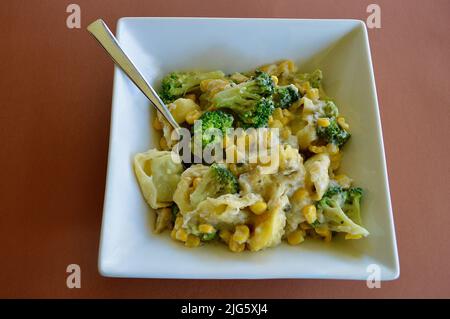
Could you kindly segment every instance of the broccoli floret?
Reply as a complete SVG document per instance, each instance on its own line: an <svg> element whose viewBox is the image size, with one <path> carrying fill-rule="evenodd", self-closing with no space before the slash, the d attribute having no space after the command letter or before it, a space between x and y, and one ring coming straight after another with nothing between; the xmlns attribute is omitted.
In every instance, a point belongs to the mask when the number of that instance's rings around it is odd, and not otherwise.
<svg viewBox="0 0 450 319"><path fill-rule="evenodd" d="M350 188L347 192L347 197L346 202L343 208L344 211L349 218L359 225L363 224L362 223L360 213L360 202L363 195L363 190L360 188Z"/></svg>
<svg viewBox="0 0 450 319"><path fill-rule="evenodd" d="M322 108L322 114L326 117L330 117L330 118L338 116L339 112L338 108L334 102L330 100L327 100Z"/></svg>
<svg viewBox="0 0 450 319"><path fill-rule="evenodd" d="M299 100L300 96L298 89L295 85L291 84L290 85L284 86L280 86L275 89L274 99L275 107L279 107L283 109L290 107L293 103Z"/></svg>
<svg viewBox="0 0 450 319"><path fill-rule="evenodd" d="M239 190L238 180L226 167L216 163L209 167L209 169L205 175L202 178L200 182L190 196L191 202L195 208L199 203L207 198L216 198L222 195L227 194L233 194L238 192Z"/></svg>
<svg viewBox="0 0 450 319"><path fill-rule="evenodd" d="M162 85L161 90L159 94L161 98L165 103L169 103L186 94L198 88L201 81L208 79L217 79L222 78L226 75L221 71L213 71L211 72L172 72L162 79Z"/></svg>
<svg viewBox="0 0 450 319"><path fill-rule="evenodd" d="M359 188L355 188L345 189L338 186L334 186L329 188L320 201L316 203L318 213L323 215L330 230L340 232L345 232L350 234L366 236L369 234L367 230L360 225L361 223L359 202L362 195L362 190Z"/></svg>
<svg viewBox="0 0 450 319"><path fill-rule="evenodd" d="M202 134L202 146L204 147L211 143L216 143L221 141L223 136L225 136L227 129L232 128L233 123L234 119L232 115L221 110L217 110L213 111L208 111L202 114L199 120L201 120L201 126L194 126L194 134ZM206 131L209 129L218 129L222 132L222 136L214 135L212 130L210 132Z"/></svg>
<svg viewBox="0 0 450 319"><path fill-rule="evenodd" d="M329 126L325 127L318 126L317 129L317 135L328 143L331 143L337 145L338 147L342 147L349 139L351 135L351 134L340 127L337 123L335 118L329 118L330 123Z"/></svg>
<svg viewBox="0 0 450 319"><path fill-rule="evenodd" d="M323 77L322 70L318 69L311 73L302 73L298 74L294 77L297 81L301 83L306 82L308 81L313 88L320 88L322 79Z"/></svg>
<svg viewBox="0 0 450 319"><path fill-rule="evenodd" d="M274 93L274 84L272 79L267 73L256 71L255 76L250 80L218 92L212 99L213 106L218 109L225 108L232 110L238 117L244 127L260 127L267 126L269 117L272 113L274 108L273 100L269 97Z"/></svg>

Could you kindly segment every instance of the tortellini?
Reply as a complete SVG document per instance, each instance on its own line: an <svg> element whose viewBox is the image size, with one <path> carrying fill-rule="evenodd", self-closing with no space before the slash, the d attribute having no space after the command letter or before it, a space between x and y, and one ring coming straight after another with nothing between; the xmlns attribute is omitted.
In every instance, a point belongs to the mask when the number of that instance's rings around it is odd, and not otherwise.
<svg viewBox="0 0 450 319"><path fill-rule="evenodd" d="M152 149L144 153L139 153L135 155L134 162L134 170L144 197L148 204L154 209L170 206L173 200L173 195L180 179L183 168L180 158L174 153L167 151L159 151L155 149Z"/></svg>
<svg viewBox="0 0 450 319"><path fill-rule="evenodd" d="M311 157L306 161L304 165L307 173L306 176L306 184L312 193L316 193L316 200L320 200L326 191L329 185L330 178L329 177L328 171L330 164L330 159L328 153L321 153Z"/></svg>

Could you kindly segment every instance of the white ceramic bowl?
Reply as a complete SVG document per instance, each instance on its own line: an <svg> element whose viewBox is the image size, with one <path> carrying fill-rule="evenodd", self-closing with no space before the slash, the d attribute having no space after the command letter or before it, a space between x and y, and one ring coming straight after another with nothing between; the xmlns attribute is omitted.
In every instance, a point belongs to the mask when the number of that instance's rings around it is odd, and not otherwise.
<svg viewBox="0 0 450 319"><path fill-rule="evenodd" d="M259 65L282 59L292 59L306 72L320 67L324 73L324 83L327 93L336 99L338 105L350 124L353 136L345 148L343 170L353 177L356 185L363 187L366 193L362 205L362 218L371 235L364 239L352 241L337 240L331 243L308 241L293 247L285 244L256 253L247 252L239 254L229 252L224 245L207 245L194 249L189 249L170 239L169 234L156 235L151 232L154 215L144 201L132 170L132 159L135 153L144 151L158 145L158 139L150 124L155 112L145 97L119 69L115 68L108 167L99 258L99 270L102 275L116 277L173 278L298 278L366 279L373 270L369 265L377 264L382 280L391 280L399 277L399 266L379 112L367 33L364 23L354 20L233 19L187 18L123 18L118 21L117 36L123 47L153 85L158 86L161 77L172 70L188 69L221 70L228 72L251 69Z"/></svg>

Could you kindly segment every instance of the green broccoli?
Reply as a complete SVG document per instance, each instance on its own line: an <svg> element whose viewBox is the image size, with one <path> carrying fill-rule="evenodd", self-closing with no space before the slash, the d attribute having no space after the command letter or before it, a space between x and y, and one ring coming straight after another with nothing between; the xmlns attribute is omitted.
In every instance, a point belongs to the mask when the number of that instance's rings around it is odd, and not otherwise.
<svg viewBox="0 0 450 319"><path fill-rule="evenodd" d="M194 134L202 134L201 142L203 147L211 143L216 143L221 141L223 136L225 136L227 129L232 128L233 123L234 119L232 115L221 110L217 110L213 111L208 111L204 113L200 116L199 120L201 120L201 126L194 126ZM222 135L214 135L214 131L210 129L217 129L221 131Z"/></svg>
<svg viewBox="0 0 450 319"><path fill-rule="evenodd" d="M161 98L165 103L169 103L184 95L189 92L193 91L199 87L201 81L208 79L219 79L224 77L226 75L221 71L214 71L210 72L173 72L169 74L162 79L162 85L161 90L159 94Z"/></svg>
<svg viewBox="0 0 450 319"><path fill-rule="evenodd" d="M290 107L293 103L299 100L300 96L298 89L295 85L291 84L290 85L284 86L280 86L275 89L274 99L275 107L279 107L283 109Z"/></svg>
<svg viewBox="0 0 450 319"><path fill-rule="evenodd" d="M344 206L343 209L347 216L360 226L362 223L360 213L360 202L362 198L363 194L363 190L360 188L350 188L347 192L347 198Z"/></svg>
<svg viewBox="0 0 450 319"><path fill-rule="evenodd" d="M334 118L332 117L336 118L338 116L339 112L338 108L334 102L330 100L327 100L322 108L322 112L321 112L325 117Z"/></svg>
<svg viewBox="0 0 450 319"><path fill-rule="evenodd" d="M323 215L330 230L339 232L343 232L355 235L367 236L369 234L367 230L361 226L360 208L359 204L362 196L362 188L355 188L345 189L339 186L331 186L324 195L321 200L316 203L318 213Z"/></svg>
<svg viewBox="0 0 450 319"><path fill-rule="evenodd" d="M216 198L222 195L227 194L233 194L239 192L239 187L237 179L226 167L216 163L210 166L206 174L202 178L200 182L190 196L190 199L193 206L196 207L199 203L207 198Z"/></svg>
<svg viewBox="0 0 450 319"><path fill-rule="evenodd" d="M317 126L317 135L328 143L331 143L341 147L348 141L351 136L351 134L340 127L337 123L335 118L329 118L330 124L326 127Z"/></svg>
<svg viewBox="0 0 450 319"><path fill-rule="evenodd" d="M274 84L272 78L266 73L260 71L256 71L255 76L251 79L238 85L235 85L219 92L212 98L213 107L220 109L221 108L231 109L238 117L241 124L244 128L251 127L260 127L267 126L269 117L273 113L274 105L271 96L274 92Z"/></svg>
<svg viewBox="0 0 450 319"><path fill-rule="evenodd" d="M322 79L323 77L322 71L319 69L317 69L311 73L299 73L295 75L294 76L294 80L295 80L300 83L306 82L308 81L313 88L320 88Z"/></svg>

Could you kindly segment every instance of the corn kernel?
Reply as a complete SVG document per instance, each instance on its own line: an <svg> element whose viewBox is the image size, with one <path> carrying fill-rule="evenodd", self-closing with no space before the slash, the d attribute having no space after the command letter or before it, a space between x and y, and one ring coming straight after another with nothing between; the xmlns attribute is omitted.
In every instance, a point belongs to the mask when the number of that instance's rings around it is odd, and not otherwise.
<svg viewBox="0 0 450 319"><path fill-rule="evenodd" d="M286 117L282 117L280 120L283 125L287 125L290 121L290 118Z"/></svg>
<svg viewBox="0 0 450 319"><path fill-rule="evenodd" d="M193 125L195 121L199 119L202 114L201 111L197 110L193 110L193 111L188 112L185 119L188 124Z"/></svg>
<svg viewBox="0 0 450 319"><path fill-rule="evenodd" d="M188 247L195 247L199 246L200 242L200 238L194 235L190 234L189 234L186 241L185 242L185 246Z"/></svg>
<svg viewBox="0 0 450 319"><path fill-rule="evenodd" d="M360 234L355 235L353 234L348 233L345 235L345 239L348 240L354 239L358 239L362 238L362 235Z"/></svg>
<svg viewBox="0 0 450 319"><path fill-rule="evenodd" d="M297 245L304 241L304 232L301 230L295 230L287 235L287 240L290 245Z"/></svg>
<svg viewBox="0 0 450 319"><path fill-rule="evenodd" d="M272 124L274 120L272 114L270 117L269 115L268 123L269 125Z"/></svg>
<svg viewBox="0 0 450 319"><path fill-rule="evenodd" d="M306 95L309 99L313 100L317 100L319 97L319 90L316 88L312 88L308 90L307 89L307 93Z"/></svg>
<svg viewBox="0 0 450 319"><path fill-rule="evenodd" d="M309 196L309 195L308 191L304 188L300 188L296 190L292 197L295 201L300 201L304 199Z"/></svg>
<svg viewBox="0 0 450 319"><path fill-rule="evenodd" d="M207 234L213 233L215 230L215 229L212 225L208 224L201 224L198 226L198 230L202 233Z"/></svg>
<svg viewBox="0 0 450 319"><path fill-rule="evenodd" d="M348 188L351 187L353 181L351 178L344 174L338 174L340 175L336 175L334 178L340 186L344 188Z"/></svg>
<svg viewBox="0 0 450 319"><path fill-rule="evenodd" d="M275 85L279 84L278 83L278 77L273 75L272 74L271 78Z"/></svg>
<svg viewBox="0 0 450 319"><path fill-rule="evenodd" d="M235 231L232 237L232 240L235 241L240 244L245 243L249 237L250 231L247 225L238 225L237 227L236 225Z"/></svg>
<svg viewBox="0 0 450 319"><path fill-rule="evenodd" d="M327 151L327 147L325 146L320 146L310 145L308 148L310 151L317 154L326 152Z"/></svg>
<svg viewBox="0 0 450 319"><path fill-rule="evenodd" d="M271 128L281 128L283 127L283 123L279 120L275 119L270 125Z"/></svg>
<svg viewBox="0 0 450 319"><path fill-rule="evenodd" d="M187 232L183 229L178 229L176 232L175 236L177 240L185 242L187 240L188 236Z"/></svg>
<svg viewBox="0 0 450 319"><path fill-rule="evenodd" d="M328 118L319 118L317 121L317 125L321 127L328 127L330 124L330 122Z"/></svg>
<svg viewBox="0 0 450 319"><path fill-rule="evenodd" d="M157 117L156 116L153 122L153 125L154 129L159 131L163 129L162 123L161 123Z"/></svg>
<svg viewBox="0 0 450 319"><path fill-rule="evenodd" d="M282 112L284 117L293 118L294 115L287 109L283 109Z"/></svg>
<svg viewBox="0 0 450 319"><path fill-rule="evenodd" d="M250 206L250 209L254 214L259 215L263 214L266 210L267 209L267 205L264 201L260 201Z"/></svg>
<svg viewBox="0 0 450 319"><path fill-rule="evenodd" d="M303 207L302 211L305 218L308 223L310 224L314 223L317 219L317 215L316 208L314 205L308 205L304 207Z"/></svg>
<svg viewBox="0 0 450 319"><path fill-rule="evenodd" d="M272 114L272 115L274 119L278 119L278 120L282 118L283 118L283 113L281 108L275 108Z"/></svg>
<svg viewBox="0 0 450 319"><path fill-rule="evenodd" d="M160 144L159 142L161 149L167 149L168 147L167 141L166 141L165 137L162 137L160 140Z"/></svg>
<svg viewBox="0 0 450 319"><path fill-rule="evenodd" d="M196 189L199 183L200 183L202 179L201 177L197 177L193 179L193 188Z"/></svg>
<svg viewBox="0 0 450 319"><path fill-rule="evenodd" d="M228 230L225 229L220 231L219 236L224 242L228 244L231 237L232 237L232 233Z"/></svg>
<svg viewBox="0 0 450 319"><path fill-rule="evenodd" d="M183 222L183 218L184 217L180 216L182 214L179 214L179 216L177 216L175 222L175 226L173 226L177 229L182 227Z"/></svg>
<svg viewBox="0 0 450 319"><path fill-rule="evenodd" d="M331 241L332 235L331 231L327 228L326 228L319 227L315 228L316 233L320 235L320 236L325 238L323 239L327 242Z"/></svg>
<svg viewBox="0 0 450 319"><path fill-rule="evenodd" d="M285 129L284 127L281 131L281 134L280 134L283 139L288 139L292 132L291 131L287 126Z"/></svg>
<svg viewBox="0 0 450 319"><path fill-rule="evenodd" d="M245 244L243 243L239 243L235 241L231 238L229 241L229 249L234 252L242 252L245 248Z"/></svg>
<svg viewBox="0 0 450 319"><path fill-rule="evenodd" d="M340 116L340 117L337 118L337 122L339 126L343 129L347 131L349 130L349 126L346 122L345 118Z"/></svg>

